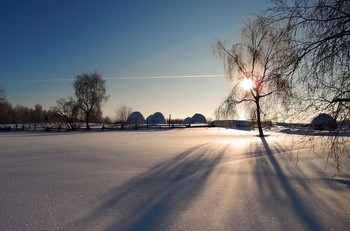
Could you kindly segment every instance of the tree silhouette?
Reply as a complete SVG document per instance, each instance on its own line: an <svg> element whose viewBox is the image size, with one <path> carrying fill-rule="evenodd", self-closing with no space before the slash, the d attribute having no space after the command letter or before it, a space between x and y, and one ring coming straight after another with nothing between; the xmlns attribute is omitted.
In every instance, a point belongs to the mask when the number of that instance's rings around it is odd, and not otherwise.
<svg viewBox="0 0 350 231"><path fill-rule="evenodd" d="M51 107L50 111L54 117L58 118L59 120L64 122L70 129L74 130L78 129L75 123L78 121L79 112L79 108L77 103L76 102L73 97L68 97L67 99L65 98L61 98L57 100L57 105L53 107Z"/></svg>
<svg viewBox="0 0 350 231"><path fill-rule="evenodd" d="M229 94L222 104L218 108L219 113L224 114L235 114L238 106L243 103L255 103L256 118L260 137L264 136L261 122L262 104L266 103L273 98L275 107L278 102L285 103L291 93L291 85L287 77L293 69L295 58L292 41L292 30L288 27L283 27L266 18L258 17L247 22L241 31L241 42L233 44L232 48L226 49L224 41L217 41L214 45L214 51L223 61L228 78L232 84L232 88Z"/></svg>
<svg viewBox="0 0 350 231"><path fill-rule="evenodd" d="M5 101L6 99L5 94L6 96L5 92L5 88L3 88L0 84L0 103Z"/></svg>
<svg viewBox="0 0 350 231"><path fill-rule="evenodd" d="M114 112L116 116L116 122L121 124L121 128L123 131L126 122L128 118L132 111L132 107L127 106L127 105L124 104L118 107L119 108L114 109Z"/></svg>
<svg viewBox="0 0 350 231"><path fill-rule="evenodd" d="M349 48L350 42L350 1L346 0L314 0L310 1L298 0L289 1L277 0L273 0L274 6L267 11L271 19L292 27L294 32L293 37L295 47L297 54L297 63L294 78L295 83L299 84L299 88L304 92L301 96L298 104L303 104L304 108L330 111L336 117L347 114L349 114L350 104L350 52Z"/></svg>
<svg viewBox="0 0 350 231"><path fill-rule="evenodd" d="M73 86L75 90L75 95L77 99L77 103L79 107L83 112L85 116L86 127L89 131L89 123L91 115L95 112L101 111L101 105L109 99L109 95L106 94L106 88L105 81L100 73L96 71L92 73L84 73L77 76Z"/></svg>
<svg viewBox="0 0 350 231"><path fill-rule="evenodd" d="M331 114L337 121L339 126L336 132L329 132L329 142L323 142L323 147L329 149L327 160L331 157L335 160L338 171L340 167L340 154L349 154L349 146L345 139L342 139L342 129L348 129L348 122L350 118L350 20L350 0L293 0L289 1L279 0L273 0L273 6L267 12L270 19L294 29L293 39L296 52L296 63L293 75L293 82L300 93L296 101L297 105L294 109L293 113L300 117L302 112L304 117L308 117L322 112Z"/></svg>

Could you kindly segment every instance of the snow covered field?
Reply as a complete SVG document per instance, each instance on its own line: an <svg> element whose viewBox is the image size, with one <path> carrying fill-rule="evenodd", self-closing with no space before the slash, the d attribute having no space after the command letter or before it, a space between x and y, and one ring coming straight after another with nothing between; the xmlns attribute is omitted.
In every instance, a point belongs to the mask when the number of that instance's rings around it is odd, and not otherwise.
<svg viewBox="0 0 350 231"><path fill-rule="evenodd" d="M250 132L216 128L195 128L155 131L69 132L60 133L32 132L0 132L0 230L350 230L350 179L349 158L344 158L344 169L341 176L332 180L330 175L336 171L331 165L324 171L324 160L314 154L304 145L291 145L299 137L274 132L264 139L257 138L255 132ZM296 154L300 160L296 166ZM322 156L321 149L315 153Z"/></svg>

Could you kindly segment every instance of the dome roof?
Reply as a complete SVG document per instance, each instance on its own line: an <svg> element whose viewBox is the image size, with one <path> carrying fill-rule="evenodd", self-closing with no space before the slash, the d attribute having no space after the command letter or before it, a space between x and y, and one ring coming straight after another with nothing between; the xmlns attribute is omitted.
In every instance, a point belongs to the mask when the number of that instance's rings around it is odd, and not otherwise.
<svg viewBox="0 0 350 231"><path fill-rule="evenodd" d="M154 113L155 114L149 116L148 118L147 116L147 122L150 124L165 124L166 122L164 115L160 112L158 112Z"/></svg>
<svg viewBox="0 0 350 231"><path fill-rule="evenodd" d="M127 120L127 123L140 124L145 123L145 119L143 115L138 111L134 111L136 112L132 112L129 116Z"/></svg>
<svg viewBox="0 0 350 231"><path fill-rule="evenodd" d="M183 120L183 124L188 124L192 123L192 118L190 117L188 117Z"/></svg>
<svg viewBox="0 0 350 231"><path fill-rule="evenodd" d="M202 115L203 114L197 113L193 115L192 118L192 123L207 123L206 118Z"/></svg>
<svg viewBox="0 0 350 231"><path fill-rule="evenodd" d="M311 126L315 129L320 130L335 130L337 126L336 121L331 115L323 113L320 113L319 115L314 118L311 122Z"/></svg>
<svg viewBox="0 0 350 231"><path fill-rule="evenodd" d="M199 123L207 123L206 119L202 114L198 113L194 114L192 117L188 117L183 120L183 124Z"/></svg>

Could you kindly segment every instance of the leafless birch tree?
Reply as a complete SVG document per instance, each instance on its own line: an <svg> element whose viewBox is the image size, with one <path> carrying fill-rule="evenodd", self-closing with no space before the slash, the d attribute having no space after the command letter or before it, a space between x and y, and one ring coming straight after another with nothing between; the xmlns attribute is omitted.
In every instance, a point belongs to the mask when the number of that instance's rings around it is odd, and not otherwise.
<svg viewBox="0 0 350 231"><path fill-rule="evenodd" d="M297 101L298 105L297 112L301 111L311 114L325 112L332 115L338 122L339 126L337 132L331 132L327 138L329 142L325 142L326 146L329 150L327 158L333 157L339 172L340 164L340 153L348 153L346 142L341 135L343 129L348 128L350 119L350 0L294 0L290 1L278 0L272 0L273 7L267 11L268 15L270 19L294 29L293 42L296 50L297 58L295 69L293 73L293 85L298 87L300 93Z"/></svg>
<svg viewBox="0 0 350 231"><path fill-rule="evenodd" d="M287 76L292 71L295 60L292 44L292 30L288 27L282 27L278 24L266 18L261 17L257 17L253 20L248 21L241 30L241 41L234 44L231 48L227 48L224 41L217 41L214 45L214 52L223 60L228 79L232 85L230 93L218 109L220 113L233 114L237 111L237 107L241 106L245 103L253 103L256 108L256 119L260 137L264 136L261 120L261 116L264 112L263 105L274 99L273 104L276 108L278 103L285 104L291 93L291 87Z"/></svg>
<svg viewBox="0 0 350 231"><path fill-rule="evenodd" d="M103 79L101 74L96 71L92 73L84 73L77 76L74 83L75 95L76 96L78 105L83 112L85 116L86 127L89 131L89 123L92 116L94 112L99 112L103 103L109 99L109 95L107 95L106 90L105 80Z"/></svg>

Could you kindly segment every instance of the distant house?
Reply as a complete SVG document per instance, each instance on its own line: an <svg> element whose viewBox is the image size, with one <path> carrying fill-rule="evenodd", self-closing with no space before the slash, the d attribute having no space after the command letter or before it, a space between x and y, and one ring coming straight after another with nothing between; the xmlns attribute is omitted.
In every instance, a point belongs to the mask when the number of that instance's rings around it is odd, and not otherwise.
<svg viewBox="0 0 350 231"><path fill-rule="evenodd" d="M311 122L311 126L313 129L320 130L330 130L332 131L336 129L337 128L337 124L335 119L330 115L325 113L320 113L319 115L314 118L313 119Z"/></svg>
<svg viewBox="0 0 350 231"><path fill-rule="evenodd" d="M144 124L146 121L144 117L139 111L134 111L136 112L132 112L129 116L127 120L127 123L130 124Z"/></svg>
<svg viewBox="0 0 350 231"><path fill-rule="evenodd" d="M217 120L212 122L212 125L218 127L230 128L244 130L251 130L253 129L253 125L252 121L246 120Z"/></svg>

